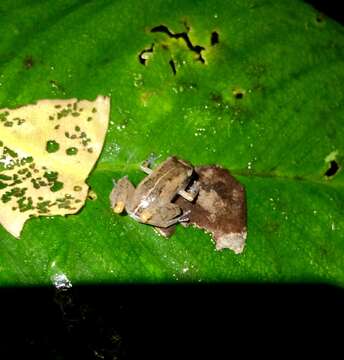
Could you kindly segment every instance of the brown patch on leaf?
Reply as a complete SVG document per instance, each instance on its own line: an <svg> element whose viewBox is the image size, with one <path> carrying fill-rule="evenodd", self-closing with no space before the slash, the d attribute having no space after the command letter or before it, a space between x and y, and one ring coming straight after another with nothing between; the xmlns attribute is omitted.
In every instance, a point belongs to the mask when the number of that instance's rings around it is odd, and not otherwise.
<svg viewBox="0 0 344 360"><path fill-rule="evenodd" d="M245 191L243 187L235 178L230 175L229 171L218 166L202 166L194 168L197 174L200 190L197 198L195 202L191 203L181 197L177 198L176 203L182 208L183 212L190 211L188 224L201 228L212 234L212 236L216 243L216 249L219 250L226 248L233 250L237 254L242 252L244 248L247 233L246 228L246 210Z"/></svg>
<svg viewBox="0 0 344 360"><path fill-rule="evenodd" d="M34 66L34 61L32 57L33 56L28 56L24 59L23 64L25 68L25 69L29 70L30 69Z"/></svg>

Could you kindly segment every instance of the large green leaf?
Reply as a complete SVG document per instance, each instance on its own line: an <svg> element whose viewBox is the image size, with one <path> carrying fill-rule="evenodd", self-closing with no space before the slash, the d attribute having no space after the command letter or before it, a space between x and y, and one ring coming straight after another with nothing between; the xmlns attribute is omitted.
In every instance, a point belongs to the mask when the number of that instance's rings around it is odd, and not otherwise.
<svg viewBox="0 0 344 360"><path fill-rule="evenodd" d="M344 222L343 218L344 176L340 169L332 178L324 175L332 160L341 165L344 148L343 110L344 98L344 32L342 27L331 20L321 17L310 7L299 1L226 0L206 1L168 1L58 0L54 1L2 0L0 4L0 105L14 107L45 98L67 98L94 99L98 94L111 95L111 123L102 156L88 181L98 198L88 202L80 214L74 216L32 219L26 224L20 241L0 229L0 285L49 284L55 275L64 274L72 283L99 282L233 281L322 281L344 285ZM157 235L151 227L136 223L129 217L113 215L109 206L108 195L112 187L112 179L127 174L136 184L143 176L137 165L152 153L159 155L161 160L173 153L195 164L219 164L228 169L246 186L248 210L248 236L246 249L241 256L226 250L217 253L208 235L197 229L179 227L175 236L168 240ZM153 27L165 25L172 34L187 32L192 45L181 38L177 39L163 32L150 32ZM138 55L153 45L153 52L145 65L140 63ZM204 64L191 46L202 45ZM212 32L217 32L219 43L211 45Z"/></svg>

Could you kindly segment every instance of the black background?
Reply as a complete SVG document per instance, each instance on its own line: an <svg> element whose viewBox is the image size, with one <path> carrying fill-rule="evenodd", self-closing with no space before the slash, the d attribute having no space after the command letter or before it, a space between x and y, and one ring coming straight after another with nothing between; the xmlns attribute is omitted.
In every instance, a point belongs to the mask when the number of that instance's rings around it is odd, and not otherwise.
<svg viewBox="0 0 344 360"><path fill-rule="evenodd" d="M342 1L330 0L306 0L305 2L310 4L321 13L343 24L344 20L344 13L342 9Z"/></svg>
<svg viewBox="0 0 344 360"><path fill-rule="evenodd" d="M288 354L294 358L295 353L300 354L300 348L318 351L326 345L327 354L342 343L343 314L344 298L342 289L324 285L305 284L293 285L222 284L202 285L141 286L103 286L79 287L64 291L52 289L1 289L1 324L2 332L0 352L0 359L32 358L37 359L131 359L201 358L219 359L232 357L237 352L244 356L254 353L255 357L274 355L278 358Z"/></svg>
<svg viewBox="0 0 344 360"><path fill-rule="evenodd" d="M327 357L331 358L330 352L341 344L343 323L344 295L343 289L321 284L277 284L273 285L240 284L193 285L155 286L151 285L91 286L74 287L68 290L58 290L51 288L0 288L0 359L23 359L31 357L35 359L166 359L201 358L217 359L238 358L233 354L261 356L273 355L277 358L287 355L294 358L300 354L300 346L309 353L326 349ZM336 1L307 1L312 4L322 13L342 23L344 17Z"/></svg>

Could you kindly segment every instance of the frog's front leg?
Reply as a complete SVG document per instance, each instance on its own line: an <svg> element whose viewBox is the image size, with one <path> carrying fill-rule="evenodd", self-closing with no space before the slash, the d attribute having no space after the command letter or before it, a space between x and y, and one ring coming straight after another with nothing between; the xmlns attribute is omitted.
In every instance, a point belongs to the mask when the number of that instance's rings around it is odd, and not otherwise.
<svg viewBox="0 0 344 360"><path fill-rule="evenodd" d="M178 223L186 222L189 221L189 216L190 210L177 217L169 220L167 221L166 222L164 228L169 227Z"/></svg>
<svg viewBox="0 0 344 360"><path fill-rule="evenodd" d="M148 175L149 175L153 172L152 168L151 168L155 161L157 160L158 156L153 156L155 155L151 154L148 159L141 163L140 168L140 169Z"/></svg>
<svg viewBox="0 0 344 360"><path fill-rule="evenodd" d="M133 196L135 189L135 188L131 182L129 181L127 176L125 176L117 181L117 182L110 194L110 199L111 207L115 213L122 213L126 206L131 200Z"/></svg>
<svg viewBox="0 0 344 360"><path fill-rule="evenodd" d="M148 175L150 175L153 171L149 166L149 165L146 161L144 162L140 165L140 169L145 173Z"/></svg>

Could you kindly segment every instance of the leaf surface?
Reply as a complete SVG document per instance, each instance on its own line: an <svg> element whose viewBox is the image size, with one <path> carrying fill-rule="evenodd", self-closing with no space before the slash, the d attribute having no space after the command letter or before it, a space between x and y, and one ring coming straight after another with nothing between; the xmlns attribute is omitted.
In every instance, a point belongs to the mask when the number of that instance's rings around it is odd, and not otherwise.
<svg viewBox="0 0 344 360"><path fill-rule="evenodd" d="M31 219L25 226L20 241L14 238L0 228L0 285L49 284L59 274L64 274L73 283L90 283L202 281L318 281L344 285L344 230L343 209L344 193L343 159L344 49L343 27L327 18L320 18L315 10L300 1L175 1L20 1L3 0L0 5L2 37L0 43L0 108L15 107L48 98L66 98L93 99L98 95L111 96L111 119L103 153L87 182L98 197L89 201L77 216ZM175 236L168 240L158 236L151 227L136 223L130 217L112 215L108 198L113 180L126 175L136 184L144 177L137 166L152 153L159 156L161 161L172 153L196 165L218 164L228 169L246 188L248 212L248 235L246 249L241 256L228 251L217 252L208 235L199 230L179 227ZM332 176L324 175L335 163L339 167Z"/></svg>

